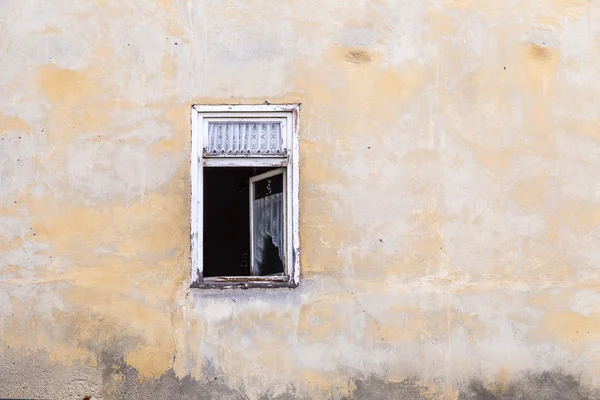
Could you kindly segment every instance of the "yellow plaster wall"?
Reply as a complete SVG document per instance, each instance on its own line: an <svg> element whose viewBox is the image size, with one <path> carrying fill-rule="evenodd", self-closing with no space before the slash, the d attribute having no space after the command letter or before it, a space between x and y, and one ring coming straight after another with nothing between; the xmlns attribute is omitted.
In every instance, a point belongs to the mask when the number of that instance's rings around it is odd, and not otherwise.
<svg viewBox="0 0 600 400"><path fill-rule="evenodd" d="M521 372L562 369L595 386L600 367L599 239L600 113L596 102L600 95L600 4L592 1L559 0L379 1L254 0L66 1L7 0L0 3L0 188L0 344L25 352L44 351L52 361L72 367L106 368L107 354L137 371L140 380L153 380L172 370L176 376L200 379L213 373L253 398L269 389L274 396L292 386L308 396L342 398L356 390L347 377L375 375L390 382L416 376L425 398L456 398L462 383L475 378L508 382ZM263 103L301 102L301 285L297 290L189 291L190 105L197 103ZM121 377L115 373L104 385L107 394Z"/></svg>

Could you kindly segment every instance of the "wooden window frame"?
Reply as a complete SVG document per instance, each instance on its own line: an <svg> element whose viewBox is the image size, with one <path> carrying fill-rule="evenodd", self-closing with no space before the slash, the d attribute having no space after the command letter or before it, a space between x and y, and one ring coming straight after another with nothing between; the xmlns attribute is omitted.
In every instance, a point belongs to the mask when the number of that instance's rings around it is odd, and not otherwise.
<svg viewBox="0 0 600 400"><path fill-rule="evenodd" d="M191 288L216 288L220 289L241 288L274 288L283 287L294 288L299 285L300 277L299 210L299 125L300 104L285 104L283 105L193 105L191 113L191 240L190 248ZM204 167L261 167L286 168L286 251L285 276L257 276L203 277L203 198L204 194L203 173ZM285 154L262 155L238 155L204 154L204 149L207 138L207 122L210 118L216 121L227 120L235 121L242 120L282 120L285 125Z"/></svg>

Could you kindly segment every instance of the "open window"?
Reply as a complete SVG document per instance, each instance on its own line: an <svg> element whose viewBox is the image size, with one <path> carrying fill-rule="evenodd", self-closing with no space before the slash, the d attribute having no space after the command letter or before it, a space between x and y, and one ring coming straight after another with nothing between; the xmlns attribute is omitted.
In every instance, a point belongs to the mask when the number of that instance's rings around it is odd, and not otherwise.
<svg viewBox="0 0 600 400"><path fill-rule="evenodd" d="M201 106L192 107L192 160L191 245L192 287L207 288L295 287L299 282L298 178L298 125L299 105Z"/></svg>

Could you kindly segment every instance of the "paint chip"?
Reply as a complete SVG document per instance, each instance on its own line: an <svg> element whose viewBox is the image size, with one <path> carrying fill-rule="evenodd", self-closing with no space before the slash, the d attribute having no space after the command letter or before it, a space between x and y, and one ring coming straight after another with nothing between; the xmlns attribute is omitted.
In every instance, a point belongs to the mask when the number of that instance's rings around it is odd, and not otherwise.
<svg viewBox="0 0 600 400"><path fill-rule="evenodd" d="M347 51L343 58L346 62L348 62L355 64L364 64L368 63L372 61L372 57L367 51L360 49L355 49Z"/></svg>
<svg viewBox="0 0 600 400"><path fill-rule="evenodd" d="M539 61L540 61L544 62L549 60L553 57L552 56L551 50L544 46L537 45L532 43L529 48L529 53L531 57Z"/></svg>

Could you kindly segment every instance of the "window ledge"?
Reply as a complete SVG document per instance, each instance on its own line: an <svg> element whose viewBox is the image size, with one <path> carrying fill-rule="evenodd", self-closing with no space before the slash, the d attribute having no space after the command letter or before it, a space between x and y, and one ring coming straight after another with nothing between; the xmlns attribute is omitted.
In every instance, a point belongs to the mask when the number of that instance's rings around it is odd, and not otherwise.
<svg viewBox="0 0 600 400"><path fill-rule="evenodd" d="M296 288L298 285L291 281L289 277L285 276L274 276L272 277L215 277L205 278L200 282L193 282L191 285L192 288L208 289L240 289L263 288Z"/></svg>

